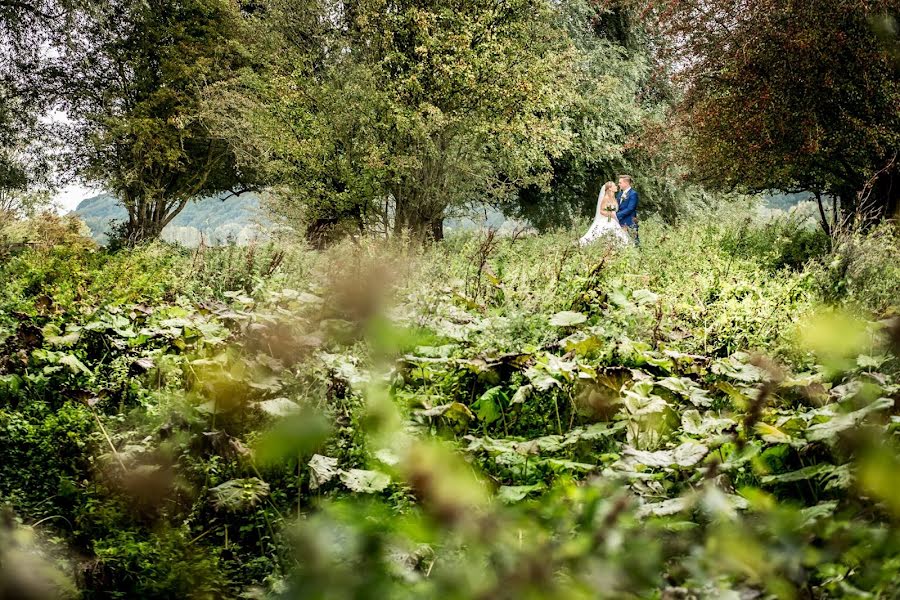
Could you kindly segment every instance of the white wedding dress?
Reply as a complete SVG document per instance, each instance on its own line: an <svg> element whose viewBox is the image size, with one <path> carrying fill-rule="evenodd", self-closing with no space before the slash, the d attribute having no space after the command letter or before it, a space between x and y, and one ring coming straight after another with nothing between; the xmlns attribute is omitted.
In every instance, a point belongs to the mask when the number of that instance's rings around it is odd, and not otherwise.
<svg viewBox="0 0 900 600"><path fill-rule="evenodd" d="M607 217L600 213L600 206L598 201L598 206L595 218L586 234L579 239L579 246L586 246L600 239L605 239L609 242L619 245L625 245L631 242L630 238L620 224L616 216Z"/></svg>

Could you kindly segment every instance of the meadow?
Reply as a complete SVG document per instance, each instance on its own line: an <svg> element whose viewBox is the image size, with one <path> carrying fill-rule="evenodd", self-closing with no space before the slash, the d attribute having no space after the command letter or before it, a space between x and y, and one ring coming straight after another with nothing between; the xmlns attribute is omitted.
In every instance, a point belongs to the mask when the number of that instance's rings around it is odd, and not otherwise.
<svg viewBox="0 0 900 600"><path fill-rule="evenodd" d="M891 598L897 596L900 548L897 427L900 392L900 236L892 223L831 238L791 215L764 221L724 208L704 219L669 225L651 219L642 225L640 248L576 247L577 230L541 234L469 232L426 246L404 240L348 239L319 252L288 241L191 250L159 242L113 252L97 247L65 219L42 224L37 246L6 250L0 273L0 496L3 507L0 598Z"/></svg>

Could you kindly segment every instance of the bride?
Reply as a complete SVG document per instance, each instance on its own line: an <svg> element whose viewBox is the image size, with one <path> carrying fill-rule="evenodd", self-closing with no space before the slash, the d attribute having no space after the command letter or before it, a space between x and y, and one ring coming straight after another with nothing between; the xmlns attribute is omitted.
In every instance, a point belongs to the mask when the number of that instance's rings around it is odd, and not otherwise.
<svg viewBox="0 0 900 600"><path fill-rule="evenodd" d="M616 214L618 210L618 204L615 197L617 186L612 182L607 182L603 187L598 198L596 213L594 220L586 234L579 239L579 246L586 246L601 238L605 238L618 244L626 244L630 242L630 238L618 221Z"/></svg>

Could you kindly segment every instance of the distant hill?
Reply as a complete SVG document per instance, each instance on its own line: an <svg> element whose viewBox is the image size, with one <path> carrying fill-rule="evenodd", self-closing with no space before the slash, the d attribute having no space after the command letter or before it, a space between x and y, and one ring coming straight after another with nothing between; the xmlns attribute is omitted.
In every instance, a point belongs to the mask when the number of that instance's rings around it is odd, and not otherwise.
<svg viewBox="0 0 900 600"><path fill-rule="evenodd" d="M261 213L259 196L248 193L222 200L222 196L202 199L189 203L164 230L162 236L164 240L181 243L190 246L198 245L202 234L206 244L215 245L229 243L245 244L251 240L266 237L266 220ZM114 196L107 194L100 194L81 201L73 212L81 218L91 230L92 236L98 243L106 244L112 222L127 220L127 212Z"/></svg>
<svg viewBox="0 0 900 600"><path fill-rule="evenodd" d="M812 193L795 193L787 194L774 192L764 196L764 201L766 206L771 209L788 210L794 206L813 198Z"/></svg>

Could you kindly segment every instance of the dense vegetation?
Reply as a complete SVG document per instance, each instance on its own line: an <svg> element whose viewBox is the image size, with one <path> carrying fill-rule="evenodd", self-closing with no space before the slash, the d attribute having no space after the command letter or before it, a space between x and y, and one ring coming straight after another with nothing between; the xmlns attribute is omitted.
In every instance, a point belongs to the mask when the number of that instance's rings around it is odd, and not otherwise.
<svg viewBox="0 0 900 600"><path fill-rule="evenodd" d="M128 245L154 239L193 199L264 189L272 194L271 207L284 224L320 243L354 232L443 237L443 222L487 203L544 230L592 213L592 199L604 181L623 171L633 174L643 194L643 210L673 223L687 204L709 203L707 190L805 192L816 196L825 233L861 222L866 227L896 213L900 55L899 0L672 2L665 0L518 0L506 3L403 0L362 2L278 0L248 3L225 0L159 1L30 0L0 3L0 209L4 214L34 204L34 190L73 177L92 182L116 196L128 215L117 233ZM50 110L63 111L67 120L51 126L45 117Z"/></svg>
<svg viewBox="0 0 900 600"><path fill-rule="evenodd" d="M8 598L491 598L894 598L900 596L900 444L900 234L897 227L900 126L900 0L320 0L0 0L0 600ZM599 188L628 172L640 193L640 245L579 247L580 218L594 216ZM267 239L188 247L170 242L192 226L234 230L245 190L265 199ZM55 187L74 179L110 192L83 206L88 221L44 211ZM505 227L463 232L458 225L479 215ZM101 248L89 233L109 228L110 245ZM784 212L799 197L815 201Z"/></svg>
<svg viewBox="0 0 900 600"><path fill-rule="evenodd" d="M340 245L322 253L279 245L190 250L159 244L117 254L99 250L62 224L43 233L48 244L8 257L2 269L0 394L1 498L12 510L3 529L0 586L9 597L313 597L733 597L828 598L894 594L900 533L894 483L900 465L894 439L898 392L898 237L892 226L838 240L829 254L825 234L787 219L759 224L740 212L674 228L647 222L641 249L574 249L575 232L527 236L463 235L427 249L399 242Z"/></svg>
<svg viewBox="0 0 900 600"><path fill-rule="evenodd" d="M897 78L900 68L897 19L900 7L895 0L794 0L723 0L712 3L688 1L659 3L631 0L636 5L643 5L665 34L665 55L682 66L676 77L685 93L672 114L683 126L675 128L692 173L712 186L728 188L736 185L753 190L805 191L833 197L837 210L831 224L821 215L825 229L838 228L850 220L889 217L899 209L896 166L900 111Z"/></svg>

